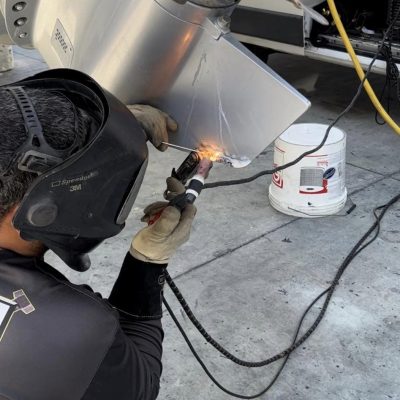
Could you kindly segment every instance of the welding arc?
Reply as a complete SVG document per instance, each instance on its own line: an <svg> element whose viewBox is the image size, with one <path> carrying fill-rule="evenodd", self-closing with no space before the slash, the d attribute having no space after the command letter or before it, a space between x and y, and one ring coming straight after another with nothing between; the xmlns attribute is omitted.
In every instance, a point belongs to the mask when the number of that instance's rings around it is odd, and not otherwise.
<svg viewBox="0 0 400 400"><path fill-rule="evenodd" d="M270 364L281 359L285 359L267 388L255 395L247 396L235 393L227 389L221 385L208 369L196 351L166 300L164 298L164 304L185 340L194 356L200 364L207 375L214 383L217 387L232 397L243 399L254 399L263 395L271 388L278 378L283 370L289 358L290 354L305 342L315 331L323 319L325 315L336 288L345 271L352 261L366 248L375 241L379 234L382 219L390 208L392 206L400 200L400 194L394 197L386 204L374 209L375 222L367 231L352 249L339 268L330 286L324 291L316 297L303 314L297 328L292 345L280 353L261 362L249 362L238 359L217 343L205 330L194 316L192 312L188 313L188 307L183 307L186 303L181 293L174 283L171 277L166 273L167 281L181 305L191 321L207 341L225 356L232 361L244 366L253 367L258 367ZM298 339L299 332L307 315L315 304L326 294L326 297L322 307L316 318L310 328ZM367 239L374 233L374 235L368 242ZM377 213L381 210L380 214Z"/></svg>
<svg viewBox="0 0 400 400"><path fill-rule="evenodd" d="M400 7L395 15L391 24L386 31L381 43L370 64L361 82L355 95L349 104L336 118L328 127L321 143L315 148L303 153L294 160L286 164L280 166L273 169L261 171L258 173L250 177L236 180L211 182L205 185L203 189L209 189L213 188L231 186L249 183L265 175L271 175L286 169L297 164L306 157L320 150L325 144L333 127L335 127L340 120L352 109L362 93L365 83L367 82L373 66L381 53L386 41L393 29L395 24L399 18L400 14Z"/></svg>

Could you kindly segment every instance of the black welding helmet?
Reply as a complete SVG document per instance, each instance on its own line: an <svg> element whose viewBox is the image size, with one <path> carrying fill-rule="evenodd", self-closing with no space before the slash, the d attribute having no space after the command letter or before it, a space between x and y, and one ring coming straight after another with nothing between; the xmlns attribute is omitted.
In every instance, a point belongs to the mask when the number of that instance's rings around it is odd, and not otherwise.
<svg viewBox="0 0 400 400"><path fill-rule="evenodd" d="M89 253L105 239L118 234L123 228L141 185L147 164L148 153L145 134L133 115L119 100L103 89L90 77L78 71L62 69L45 72L6 87L14 96L24 117L27 135L27 141L16 153L14 160L20 170L39 174L21 202L13 221L15 228L19 230L22 238L28 240L37 240L53 251L68 265L75 270L84 271L90 267ZM83 148L61 152L52 148L45 140L39 119L24 88L29 88L56 91L68 98L74 107L85 110L93 120L92 127L87 143ZM75 129L83 129L78 120Z"/></svg>

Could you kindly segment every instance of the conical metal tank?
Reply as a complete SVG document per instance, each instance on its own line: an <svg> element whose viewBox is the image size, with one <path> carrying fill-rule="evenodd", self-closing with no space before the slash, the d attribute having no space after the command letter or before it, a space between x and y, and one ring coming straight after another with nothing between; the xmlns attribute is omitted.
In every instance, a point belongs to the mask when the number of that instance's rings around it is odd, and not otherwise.
<svg viewBox="0 0 400 400"><path fill-rule="evenodd" d="M27 0L22 2L14 0L0 0L9 35L16 45L37 48L50 67L70 67L88 73L119 98L127 103L148 103L163 109L172 115L179 123L179 133L170 137L174 143L191 148L204 144L216 146L226 154L242 161L236 166L243 166L255 157L309 107L309 102L236 40L229 30L230 16L239 2L234 0L84 0Z"/></svg>

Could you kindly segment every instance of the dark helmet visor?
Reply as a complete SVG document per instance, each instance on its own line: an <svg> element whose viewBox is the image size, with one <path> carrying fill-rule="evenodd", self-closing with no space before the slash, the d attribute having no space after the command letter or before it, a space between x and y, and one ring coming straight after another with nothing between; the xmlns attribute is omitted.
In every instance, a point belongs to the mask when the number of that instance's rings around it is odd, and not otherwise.
<svg viewBox="0 0 400 400"><path fill-rule="evenodd" d="M21 233L21 237L28 240L38 240L52 250L72 268L82 272L91 266L88 254L104 240L117 234L121 231L132 207L142 182L147 164L148 153L145 134L132 114L120 101L103 89L90 77L78 71L63 69L45 72L5 87L30 88L58 91L65 95L75 106L85 110L93 119L92 130L86 145L70 154L61 154L49 150L44 142L36 141L39 147L32 144L32 135L28 135L27 141L17 152L16 156L19 168L39 175L23 199L13 221L14 225Z"/></svg>

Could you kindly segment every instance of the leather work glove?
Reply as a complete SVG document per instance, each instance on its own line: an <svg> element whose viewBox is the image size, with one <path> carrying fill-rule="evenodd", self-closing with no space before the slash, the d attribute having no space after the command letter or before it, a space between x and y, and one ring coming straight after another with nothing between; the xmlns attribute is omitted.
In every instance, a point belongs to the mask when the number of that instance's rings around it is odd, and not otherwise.
<svg viewBox="0 0 400 400"><path fill-rule="evenodd" d="M192 223L196 213L196 206L188 204L182 213L176 208L168 205L168 202L156 202L145 208L142 221L147 223L155 217L158 218L155 223L141 230L133 239L130 252L133 257L142 261L158 264L167 264L170 257L174 254L178 247L185 243L189 239ZM167 178L167 199L170 200L179 194L185 192L185 187L177 180L173 178Z"/></svg>
<svg viewBox="0 0 400 400"><path fill-rule="evenodd" d="M168 132L174 132L178 129L178 125L176 121L172 119L169 115L158 109L148 105L135 104L137 105L127 105L128 108L136 118L145 132L150 142L159 150L164 152L169 147L161 142L168 142Z"/></svg>
<svg viewBox="0 0 400 400"><path fill-rule="evenodd" d="M155 217L160 215L164 209L168 207L170 201L180 194L184 193L186 189L184 185L180 181L173 177L169 177L166 181L167 185L167 189L164 193L164 197L166 201L161 201L153 203L144 209L144 215L141 219L142 222L148 223Z"/></svg>

